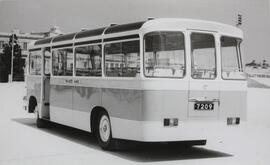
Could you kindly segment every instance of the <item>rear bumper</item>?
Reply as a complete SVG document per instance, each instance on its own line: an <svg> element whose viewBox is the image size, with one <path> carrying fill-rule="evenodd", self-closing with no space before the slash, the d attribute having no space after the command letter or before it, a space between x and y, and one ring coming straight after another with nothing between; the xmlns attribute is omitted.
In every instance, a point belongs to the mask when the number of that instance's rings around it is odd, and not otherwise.
<svg viewBox="0 0 270 165"><path fill-rule="evenodd" d="M204 121L186 121L184 122L179 122L179 125L175 127L165 127L164 128L163 123L147 123L143 124L143 128L142 126L143 132L142 141L183 141L202 140L207 139L212 135L210 134L221 129L228 129L227 123L222 121L219 122L217 121L208 122Z"/></svg>
<svg viewBox="0 0 270 165"><path fill-rule="evenodd" d="M179 121L178 126L174 127L164 127L163 122L155 121L135 121L116 118L111 117L112 130L112 134L114 138L140 141L147 142L159 142L182 141L205 140L213 136L213 132L217 132L223 129L224 131L228 129L235 129L240 125L227 125L227 121Z"/></svg>

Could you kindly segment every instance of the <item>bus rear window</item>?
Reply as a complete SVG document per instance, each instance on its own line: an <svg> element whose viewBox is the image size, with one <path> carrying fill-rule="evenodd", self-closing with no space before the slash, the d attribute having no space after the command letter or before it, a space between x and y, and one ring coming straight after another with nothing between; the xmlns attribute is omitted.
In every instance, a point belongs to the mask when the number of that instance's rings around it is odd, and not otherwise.
<svg viewBox="0 0 270 165"><path fill-rule="evenodd" d="M240 51L240 47L241 39L239 39L231 37L227 37L223 36L222 38L221 36L221 51L222 69L222 78L225 79L244 79L245 77L242 69Z"/></svg>
<svg viewBox="0 0 270 165"><path fill-rule="evenodd" d="M212 79L216 78L216 61L215 42L214 35L210 34L196 33L192 33L191 36L191 40L192 68L192 77L195 79Z"/></svg>
<svg viewBox="0 0 270 165"><path fill-rule="evenodd" d="M146 77L153 77L176 78L180 78L184 77L185 73L185 57L184 34L181 32L169 32L152 32L145 35L144 40L144 44L145 48L144 53L144 73Z"/></svg>

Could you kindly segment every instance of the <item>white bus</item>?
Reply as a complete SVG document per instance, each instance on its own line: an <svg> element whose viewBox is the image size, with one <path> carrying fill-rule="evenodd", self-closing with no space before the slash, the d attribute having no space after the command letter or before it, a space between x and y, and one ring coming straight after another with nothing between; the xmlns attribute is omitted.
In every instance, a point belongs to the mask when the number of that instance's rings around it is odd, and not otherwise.
<svg viewBox="0 0 270 165"><path fill-rule="evenodd" d="M243 36L242 30L232 26L208 21L185 19L162 18L127 24L113 25L97 29L77 32L39 40L29 46L28 71L26 80L27 94L24 98L26 104L24 108L30 113L37 113L37 127L44 127L49 122L53 122L95 133L102 149L114 149L120 139L145 142L168 142L191 141L195 144L204 145L211 129L236 126L246 118L246 104L247 84L243 69L240 47Z"/></svg>

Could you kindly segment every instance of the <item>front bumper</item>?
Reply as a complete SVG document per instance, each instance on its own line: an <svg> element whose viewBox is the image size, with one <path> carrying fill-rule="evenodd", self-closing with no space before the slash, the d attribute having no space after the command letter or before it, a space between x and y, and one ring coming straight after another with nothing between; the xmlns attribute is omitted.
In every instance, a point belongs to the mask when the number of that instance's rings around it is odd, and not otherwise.
<svg viewBox="0 0 270 165"><path fill-rule="evenodd" d="M23 98L23 110L28 111L28 104L27 97L25 95Z"/></svg>

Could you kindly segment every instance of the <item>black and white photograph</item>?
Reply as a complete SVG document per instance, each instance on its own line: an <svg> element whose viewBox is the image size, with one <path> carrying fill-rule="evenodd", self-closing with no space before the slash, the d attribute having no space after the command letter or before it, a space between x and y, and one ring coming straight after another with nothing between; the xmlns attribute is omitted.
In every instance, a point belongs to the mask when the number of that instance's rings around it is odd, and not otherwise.
<svg viewBox="0 0 270 165"><path fill-rule="evenodd" d="M270 159L270 0L110 0L0 0L0 165L87 165L92 164L121 165L236 165L269 165Z"/></svg>

